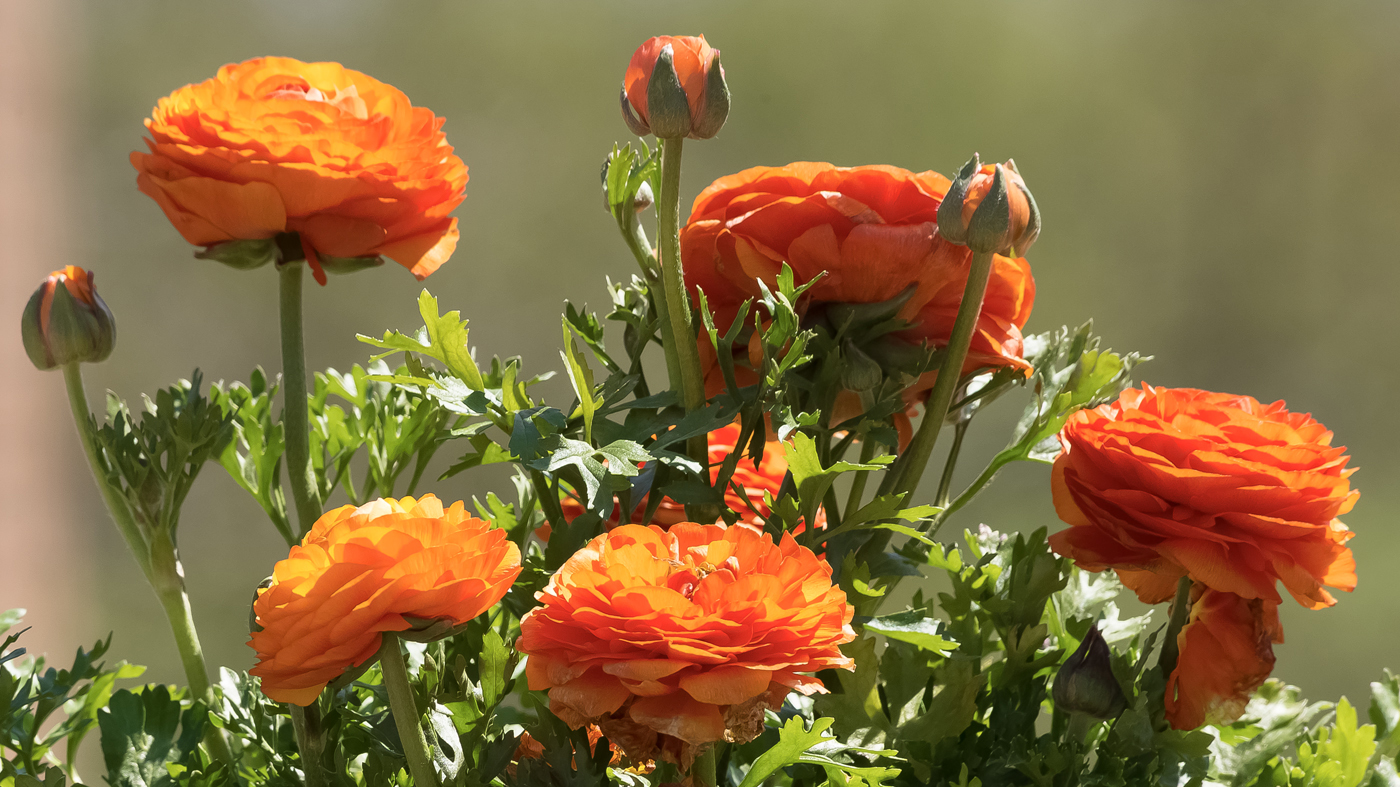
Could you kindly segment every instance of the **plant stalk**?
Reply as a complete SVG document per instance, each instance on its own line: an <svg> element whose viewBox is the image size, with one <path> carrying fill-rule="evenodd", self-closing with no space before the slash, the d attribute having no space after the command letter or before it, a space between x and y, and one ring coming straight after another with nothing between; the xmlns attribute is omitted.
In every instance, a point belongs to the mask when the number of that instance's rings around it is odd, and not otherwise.
<svg viewBox="0 0 1400 787"><path fill-rule="evenodd" d="M438 787L438 781L421 723L398 636L391 632L385 632L379 653L381 667L390 702L390 706L409 767L409 771L416 787Z"/></svg>
<svg viewBox="0 0 1400 787"><path fill-rule="evenodd" d="M110 514L147 581L157 596L168 619L191 693L212 707L214 699L202 650L184 583L183 572L171 534L166 532L153 533L149 544L128 504L118 489L113 487L102 470L79 364L75 362L64 366L64 377L71 410L93 476ZM235 761L231 749L221 730L208 724L203 737L207 749L216 760L231 764Z"/></svg>
<svg viewBox="0 0 1400 787"><path fill-rule="evenodd" d="M1178 636L1188 619L1190 607L1190 594L1193 583L1189 576L1184 576L1179 580L1173 604L1171 616L1166 632L1159 663L1164 679L1169 678L1176 666L1179 657Z"/></svg>
<svg viewBox="0 0 1400 787"><path fill-rule="evenodd" d="M660 192L657 203L658 217L658 246L662 282L671 337L674 341L675 356L681 379L681 399L687 413L705 406L705 393L689 300L685 287L680 254L679 231L680 227L679 194L683 138L660 140L662 151ZM687 441L687 452L692 459L704 466L708 464L707 437L702 435Z"/></svg>
<svg viewBox="0 0 1400 787"><path fill-rule="evenodd" d="M325 787L329 784L321 765L325 741L318 704L319 700L305 707L292 704L288 706L292 720L297 744L301 757L303 775L306 787Z"/></svg>
<svg viewBox="0 0 1400 787"><path fill-rule="evenodd" d="M698 755L691 768L691 783L696 787L715 787L717 783L717 744L711 744L704 753Z"/></svg>
<svg viewBox="0 0 1400 787"><path fill-rule="evenodd" d="M963 442L970 420L960 420L955 426L954 441L946 461L935 500L935 506L946 509L949 504L952 483L957 462Z"/></svg>
<svg viewBox="0 0 1400 787"><path fill-rule="evenodd" d="M283 372L283 421L289 482L300 528L299 537L309 531L321 514L319 496L312 472L309 453L308 395L302 321L302 279L304 266L299 262L281 263L279 270L279 302Z"/></svg>

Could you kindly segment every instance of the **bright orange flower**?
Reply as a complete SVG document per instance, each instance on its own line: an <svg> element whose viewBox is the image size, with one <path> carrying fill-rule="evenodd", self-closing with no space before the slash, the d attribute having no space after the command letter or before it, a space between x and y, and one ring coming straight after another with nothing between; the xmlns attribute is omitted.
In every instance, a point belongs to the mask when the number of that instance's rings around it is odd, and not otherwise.
<svg viewBox="0 0 1400 787"><path fill-rule="evenodd" d="M1359 493L1350 488L1345 448L1331 446L1332 433L1306 414L1289 413L1281 401L1265 406L1253 398L1189 389L1153 388L1124 390L1117 401L1073 415L1059 435L1063 451L1053 467L1052 484L1057 514L1072 527L1050 536L1051 547L1089 571L1112 569L1147 603L1170 600L1179 579L1189 577L1195 585L1191 621L1179 635L1180 662L1169 680L1167 699L1172 726L1190 730L1205 721L1232 721L1273 667L1272 642L1283 642L1277 615L1279 581L1300 604L1315 609L1336 603L1323 585L1349 591L1356 585L1354 557L1345 543L1353 535L1337 517L1351 509Z"/></svg>
<svg viewBox="0 0 1400 787"><path fill-rule="evenodd" d="M434 495L418 498L380 499L360 507L342 506L323 515L287 559L277 562L271 586L260 591L253 608L258 626L248 644L258 652L259 662L249 673L261 678L262 692L276 701L306 706L315 700L330 681L374 656L380 646L383 632L409 630L428 620L446 620L460 626L488 609L503 597L521 570L519 550L501 530L467 514L461 501L446 509Z"/></svg>
<svg viewBox="0 0 1400 787"><path fill-rule="evenodd" d="M1350 488L1345 448L1331 446L1332 433L1308 415L1287 412L1282 401L1265 406L1253 398L1189 389L1155 388L1147 385L1124 391L1116 402L1074 414L1059 435L1064 450L1053 466L1052 481L1057 512L1071 527L1050 537L1053 548L1088 570L1115 568L1146 603L1169 600L1179 577L1186 576L1208 588L1278 603L1277 581L1300 603L1314 609L1336 603L1323 585L1350 591L1356 586L1355 562L1346 542L1353 534L1336 518L1350 510L1359 494Z"/></svg>
<svg viewBox="0 0 1400 787"><path fill-rule="evenodd" d="M837 167L826 163L798 162L782 167L757 167L719 179L696 198L690 218L681 233L682 259L688 288L703 288L721 331L728 329L742 300L759 296L758 279L773 287L783 262L790 266L799 285L827 272L803 299L800 310L824 302L873 303L895 298L913 284L915 291L898 315L912 325L895 336L906 341L940 347L947 345L970 269L971 252L938 236L935 215L950 182L936 172L916 173L890 166ZM996 257L963 375L981 368L1030 367L1022 358L1022 329L1031 314L1035 289L1027 260ZM713 388L719 382L711 350L706 382ZM937 373L929 373L914 389L927 391Z"/></svg>
<svg viewBox="0 0 1400 787"><path fill-rule="evenodd" d="M147 123L149 153L132 152L140 190L153 198L189 243L208 246L234 240L270 239L285 232L300 233L302 247L319 283L326 283L321 260L390 257L423 280L451 256L458 239L457 220L448 215L463 199L468 170L441 133L442 120L429 109L413 106L400 90L336 63L305 63L290 58L264 57L222 67L213 79L181 88L159 102Z"/></svg>
<svg viewBox="0 0 1400 787"><path fill-rule="evenodd" d="M766 445L762 459L756 468L751 460L740 458L731 477L732 483L725 491L725 505L738 515L738 524L762 529L765 518L772 512L764 498L765 492L776 498L788 468L782 443L772 439ZM709 459L711 484L717 480L723 462L736 450L744 451L744 447L735 446L742 432L740 424L734 423L709 434ZM684 506L666 497L659 505L650 523L667 526L686 520ZM586 511L585 506L573 497L565 497L560 503L567 521L571 521ZM636 522L645 512L647 503L644 497L635 507L629 522ZM616 507L608 524L610 528L622 523L620 509ZM819 510L817 528L825 528L825 514ZM536 532L543 540L548 540L547 524ZM735 483L744 490L742 496L733 489Z"/></svg>
<svg viewBox="0 0 1400 787"><path fill-rule="evenodd" d="M1200 584L1193 587L1193 601L1188 622L1178 635L1179 661L1168 681L1165 698L1167 718L1175 729L1196 729L1205 724L1229 724L1241 716L1252 694L1270 675L1275 661L1272 644L1283 642L1283 632L1278 618L1276 602L1260 599L1244 599L1234 594L1204 589Z"/></svg>
<svg viewBox="0 0 1400 787"><path fill-rule="evenodd" d="M687 767L699 748L719 740L748 741L761 732L764 708L777 708L791 688L807 694L824 690L819 679L803 674L831 668L854 668L838 646L855 638L850 624L853 612L841 590L831 584L831 567L786 533L779 544L749 528L679 523L666 530L656 526L624 525L598 537L573 556L537 596L542 605L525 616L517 649L528 655L527 674L531 690L549 690L552 711L573 728L594 722L635 761L665 756Z"/></svg>
<svg viewBox="0 0 1400 787"><path fill-rule="evenodd" d="M624 119L631 130L641 137L654 132L659 136L674 136L706 139L714 136L725 122L729 108L728 90L723 81L723 68L719 61L720 50L712 48L702 36L661 36L648 39L634 53L625 72L621 99ZM683 113L673 118L653 118L649 106L649 88L657 61L666 47L671 47L672 65L684 95L688 117ZM654 121L660 121L663 127L653 128Z"/></svg>

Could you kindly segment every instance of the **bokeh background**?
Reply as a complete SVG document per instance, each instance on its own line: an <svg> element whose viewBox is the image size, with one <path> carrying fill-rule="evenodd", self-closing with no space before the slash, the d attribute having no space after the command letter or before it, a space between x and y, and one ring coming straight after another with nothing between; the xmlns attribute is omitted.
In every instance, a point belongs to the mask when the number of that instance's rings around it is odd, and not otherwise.
<svg viewBox="0 0 1400 787"><path fill-rule="evenodd" d="M131 401L200 367L208 380L245 379L255 365L278 368L275 277L269 268L246 274L196 259L153 202L137 192L127 153L142 147L143 122L157 98L230 62L268 53L339 61L397 86L447 119L446 132L471 169L457 254L426 286L469 319L479 353L524 356L527 372L557 368L562 300L606 305L603 276L629 276L634 265L600 205L598 167L610 144L630 138L618 114L616 93L630 52L649 35L704 33L722 52L735 103L727 126L715 140L686 145L685 204L714 178L753 165L809 159L845 164L884 163L951 173L975 150L988 159L1015 158L1042 206L1045 229L1031 256L1039 291L1029 332L1092 319L1110 346L1156 356L1140 373L1153 383L1246 393L1316 414L1351 449L1362 500L1350 516L1361 586L1332 609L1313 613L1286 602L1276 673L1314 698L1363 697L1383 667L1400 668L1400 551L1396 392L1400 376L1391 346L1400 321L1396 233L1400 196L1400 6L1390 1L1134 3L1106 0L939 2L350 2L100 2L0 0L0 312L14 320L42 275L68 262L90 267L121 328L111 360L85 369L92 399L108 388ZM5 383L0 390L0 607L29 607L29 647L62 655L113 630L115 656L150 666L153 680L181 679L164 618L100 506L67 415L60 376L31 369L12 324L0 347ZM211 464L191 494L179 536L193 603L211 665L251 666L245 626L251 590L286 550L256 504ZM416 328L418 282L394 265L307 290L308 359L313 368L344 368L369 356L354 334ZM957 524L1012 530L1056 527L1045 466L1010 468ZM1021 404L1009 396L976 422L960 468L969 479L1002 444ZM438 495L454 500L503 486L500 475L465 476L435 485Z"/></svg>

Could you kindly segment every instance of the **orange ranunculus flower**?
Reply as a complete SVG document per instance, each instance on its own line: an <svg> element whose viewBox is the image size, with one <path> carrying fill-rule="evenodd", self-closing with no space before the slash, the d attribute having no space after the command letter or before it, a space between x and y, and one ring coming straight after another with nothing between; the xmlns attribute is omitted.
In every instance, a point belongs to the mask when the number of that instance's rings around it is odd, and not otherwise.
<svg viewBox="0 0 1400 787"><path fill-rule="evenodd" d="M1051 536L1051 546L1089 571L1115 568L1146 603L1169 600L1179 577L1185 576L1212 589L1279 603L1278 581L1305 607L1318 608L1336 603L1323 585L1350 591L1356 585L1355 562L1346 542L1353 534L1336 518L1351 509L1359 493L1350 488L1345 448L1331 446L1332 433L1308 415L1288 412L1281 401L1265 406L1253 398L1195 390L1144 386L1122 392L1118 401L1072 415L1059 436L1064 451L1055 462L1052 479L1057 514L1072 527Z"/></svg>
<svg viewBox="0 0 1400 787"><path fill-rule="evenodd" d="M765 493L776 497L788 469L782 442L771 440L766 444L763 456L757 467L747 458L740 458L731 477L731 485L724 492L725 505L739 516L737 524L761 530L771 510L764 498ZM736 450L744 451L745 447L736 445L742 430L738 422L709 433L710 483L717 481L722 463ZM659 505L650 524L668 526L686 520L684 506L666 497ZM587 509L574 497L565 497L560 503L566 519L571 521ZM628 521L636 523L645 513L647 502L644 497L635 507ZM620 508L616 507L608 524L609 528L622 524ZM549 532L547 524L535 532L543 540L548 540ZM825 528L825 513L819 510L817 528ZM736 484L744 490L742 496L733 488Z"/></svg>
<svg viewBox="0 0 1400 787"><path fill-rule="evenodd" d="M916 290L898 314L912 325L895 335L907 342L946 346L970 270L971 252L938 236L935 216L950 181L935 172L916 173L890 166L837 167L826 163L799 162L783 167L757 167L717 180L697 197L689 220L681 232L682 259L688 288L703 288L721 331L728 329L742 300L759 296L758 279L775 288L777 275L786 261L799 285L827 272L804 297L800 310L819 303L875 303L895 298L912 285ZM1022 331L1034 302L1034 282L1026 259L996 257L963 375L981 368L1030 367L1022 358ZM710 351L707 384L721 385ZM936 371L916 385L915 390L931 388Z"/></svg>
<svg viewBox="0 0 1400 787"><path fill-rule="evenodd" d="M853 610L842 591L831 583L831 567L786 533L779 544L749 528L679 523L666 530L656 526L624 525L594 539L567 562L536 597L542 603L523 619L517 649L528 655L527 672L530 689L549 691L552 711L574 728L594 722L636 762L665 756L687 768L699 748L718 740L748 741L761 732L764 708L777 708L791 688L807 694L824 690L819 680L804 674L830 668L854 668L838 646L855 638L850 626Z"/></svg>
<svg viewBox="0 0 1400 787"><path fill-rule="evenodd" d="M975 153L964 172L968 174L965 191L961 190L963 172L955 183L940 222L940 234L953 242L972 247L991 239L974 237L976 233L970 232L973 215L992 189L997 171L1001 170L1006 189L1005 218L1005 233L988 249L1000 252L1011 250L1023 255L1034 243L1040 233L1040 215L1034 199L1011 159L1001 165L991 164L977 167L975 172L969 172L978 161ZM956 211L949 215L948 207Z"/></svg>
<svg viewBox="0 0 1400 787"><path fill-rule="evenodd" d="M433 494L418 498L380 499L359 507L347 505L325 513L287 559L277 562L271 586L260 591L253 608L259 628L247 643L258 652L259 662L249 673L261 678L262 691L273 700L306 706L315 700L330 681L376 655L384 632L406 631L426 620L445 620L460 626L488 609L503 597L521 570L519 550L500 529L467 514L461 501L446 509Z"/></svg>
<svg viewBox="0 0 1400 787"><path fill-rule="evenodd" d="M648 39L634 53L625 72L621 101L624 119L631 130L639 136L655 133L659 137L687 137L705 140L716 135L728 117L729 95L718 50L711 47L702 36L661 36ZM649 104L649 90L658 59L667 47L671 48L672 65L683 95L665 96L675 104L665 117L654 114Z"/></svg>
<svg viewBox="0 0 1400 787"><path fill-rule="evenodd" d="M213 79L181 88L159 102L147 123L149 153L132 152L140 190L154 199L189 243L208 246L236 240L271 239L282 233L296 232L317 281L325 283L322 261L390 257L423 280L449 258L458 240L457 220L448 215L463 199L468 169L445 140L441 120L429 109L413 106L398 89L336 63L306 63L290 58L264 57L222 67Z"/></svg>
<svg viewBox="0 0 1400 787"><path fill-rule="evenodd" d="M1240 717L1254 691L1269 677L1275 661L1272 644L1283 642L1283 632L1277 615L1277 603L1264 599L1246 599L1232 593L1209 590L1198 584L1193 587L1190 618L1177 637L1179 656L1177 667L1169 677L1165 697L1166 716L1175 729L1195 729L1205 724L1229 724Z"/></svg>

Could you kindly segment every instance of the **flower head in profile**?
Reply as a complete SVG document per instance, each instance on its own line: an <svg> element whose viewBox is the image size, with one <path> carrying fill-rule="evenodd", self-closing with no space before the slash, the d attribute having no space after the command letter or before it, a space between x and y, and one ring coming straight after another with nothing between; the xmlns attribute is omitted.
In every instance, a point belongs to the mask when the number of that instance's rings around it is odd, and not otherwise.
<svg viewBox="0 0 1400 787"><path fill-rule="evenodd" d="M379 500L357 507L347 505L324 514L289 556L276 564L270 586L260 591L253 608L257 625L248 644L258 652L258 663L249 673L261 678L262 692L276 701L308 706L335 678L373 657L380 647L382 632L402 632L442 620L460 626L488 609L502 598L521 570L519 549L498 529L467 514L461 501L446 509L434 495Z"/></svg>
<svg viewBox="0 0 1400 787"><path fill-rule="evenodd" d="M209 247L202 255L244 268L304 256L322 285L327 271L354 271L392 258L423 280L451 256L458 239L457 221L448 214L463 200L468 170L441 132L443 121L426 108L414 107L398 89L336 63L305 63L291 58L264 57L222 67L212 79L184 87L160 100L147 124L149 152L132 152L139 190L153 198L189 243ZM296 232L300 243L287 240Z"/></svg>
<svg viewBox="0 0 1400 787"><path fill-rule="evenodd" d="M1336 603L1326 587L1350 591L1356 586L1355 560L1346 543L1353 535L1338 518L1351 509L1359 494L1350 487L1345 448L1332 446L1332 433L1308 415L1289 412L1281 401L1265 405L1252 398L1191 389L1154 388L1124 390L1117 401L1072 415L1059 435L1063 451L1054 464L1052 483L1057 514L1072 527L1050 536L1051 547L1089 571L1114 569L1145 603L1170 600L1180 579L1188 577L1196 588L1190 623L1183 631L1181 663L1171 681L1181 702L1169 698L1169 718L1182 729L1203 717L1228 720L1223 711L1243 708L1243 698L1267 676L1272 664L1271 642L1282 641L1277 622L1278 584L1304 606L1314 610ZM1189 669L1209 640L1230 652L1249 652L1209 669ZM1227 677L1227 672L1246 670L1246 677Z"/></svg>
<svg viewBox="0 0 1400 787"><path fill-rule="evenodd" d="M894 315L909 324L863 352L893 354L900 348L925 343L936 349L948 344L970 270L972 251L940 237L937 224L938 209L951 182L935 172L916 173L890 166L837 167L826 163L798 162L782 167L757 167L717 180L698 196L681 235L682 261L688 289L703 289L721 334L730 327L743 300L761 296L760 280L773 290L783 265L789 265L799 286L820 277L797 305L799 312L815 320L834 305L897 303ZM1022 355L1022 328L1030 317L1036 288L1026 259L996 256L963 373L1007 367L1030 369ZM715 395L724 385L713 350L701 347L708 391ZM736 357L740 386L754 382L750 347ZM915 398L932 387L937 371L925 374L909 391ZM856 406L852 394L837 406Z"/></svg>
<svg viewBox="0 0 1400 787"><path fill-rule="evenodd" d="M853 610L840 589L832 585L830 567L786 533L779 544L749 528L679 523L666 530L656 526L624 525L598 537L573 556L536 597L542 604L524 618L517 648L528 656L527 675L531 690L548 690L551 710L574 729L594 722L635 761L667 757L687 768L700 747L720 740L744 742L760 734L764 710L777 708L790 689L807 694L824 690L819 680L806 674L824 669L853 667L838 646L855 638L850 626Z"/></svg>
<svg viewBox="0 0 1400 787"><path fill-rule="evenodd" d="M112 313L95 288L93 273L76 266L70 265L51 273L32 295L22 316L22 339L27 355L38 369L47 370L75 362L100 362L109 356L115 345L115 322Z"/></svg>

